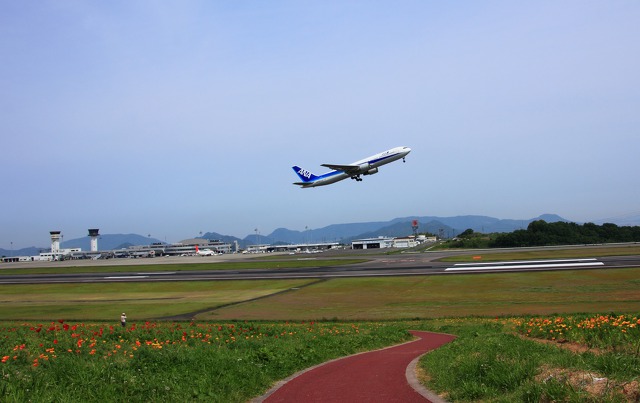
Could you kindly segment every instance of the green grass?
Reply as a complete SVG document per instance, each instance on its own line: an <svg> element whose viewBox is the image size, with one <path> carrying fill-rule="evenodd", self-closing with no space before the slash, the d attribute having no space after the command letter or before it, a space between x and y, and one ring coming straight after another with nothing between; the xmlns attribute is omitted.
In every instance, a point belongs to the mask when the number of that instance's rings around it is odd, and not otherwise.
<svg viewBox="0 0 640 403"><path fill-rule="evenodd" d="M567 344L544 344L516 334L518 328L514 323L527 323L530 318L514 318L497 320L461 318L423 322L429 329L455 334L459 337L453 342L424 356L419 365L426 374L425 382L429 388L445 396L448 400L458 402L489 401L493 402L586 401L637 401L640 397L637 381L640 376L640 357L634 349L640 334L639 327L627 328L626 352L614 351L615 342L608 342L605 350L576 352L562 347ZM600 332L592 329L582 332L583 335ZM594 379L601 379L599 388L595 386ZM632 321L639 321L636 315Z"/></svg>
<svg viewBox="0 0 640 403"><path fill-rule="evenodd" d="M123 310L136 319L151 319L199 312L195 318L202 320L316 320L337 318L343 320L389 320L462 316L489 316L583 312L640 312L640 268L540 272L363 278L345 278L324 280L287 280L125 283L22 285L0 285L0 319L54 319L61 317L82 320L115 320Z"/></svg>
<svg viewBox="0 0 640 403"><path fill-rule="evenodd" d="M138 323L124 329L101 323L70 323L54 321L43 325L35 323L0 323L0 372L0 390L3 402L101 402L108 401L159 402L196 401L219 402L244 402L267 391L275 382L303 369L337 357L378 348L408 340L410 336L402 326L397 324L311 323L176 323L166 322Z"/></svg>
<svg viewBox="0 0 640 403"><path fill-rule="evenodd" d="M198 319L237 319L300 320L337 318L343 320L384 320L462 316L488 316L582 312L640 312L640 269L599 269L588 270L518 273L480 274L454 275L332 279L288 293L276 295L259 301L250 301L199 315Z"/></svg>
<svg viewBox="0 0 640 403"><path fill-rule="evenodd" d="M62 284L6 285L0 286L0 319L30 319L51 320L59 318L65 318L77 320L117 320L121 312L125 311L132 320L143 320L178 315L205 309L209 309L284 292L293 288L298 289L314 282L316 280L257 280L251 281L188 282L169 282Z"/></svg>

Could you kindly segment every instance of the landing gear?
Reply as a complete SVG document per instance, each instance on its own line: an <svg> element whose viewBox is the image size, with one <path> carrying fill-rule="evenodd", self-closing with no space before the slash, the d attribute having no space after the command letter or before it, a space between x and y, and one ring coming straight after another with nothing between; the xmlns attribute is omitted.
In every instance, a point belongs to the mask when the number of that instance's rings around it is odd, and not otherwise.
<svg viewBox="0 0 640 403"><path fill-rule="evenodd" d="M403 157L403 163L406 163L405 157Z"/></svg>
<svg viewBox="0 0 640 403"><path fill-rule="evenodd" d="M360 175L354 175L356 176L352 176L351 179L353 179L357 181L362 181L362 177L361 179Z"/></svg>

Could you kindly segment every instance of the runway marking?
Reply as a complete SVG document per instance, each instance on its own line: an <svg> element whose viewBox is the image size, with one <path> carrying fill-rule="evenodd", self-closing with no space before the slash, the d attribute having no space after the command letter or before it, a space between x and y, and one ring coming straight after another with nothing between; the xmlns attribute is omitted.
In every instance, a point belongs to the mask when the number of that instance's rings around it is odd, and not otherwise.
<svg viewBox="0 0 640 403"><path fill-rule="evenodd" d="M137 275L172 275L177 273L175 272L145 272L141 273L137 273Z"/></svg>
<svg viewBox="0 0 640 403"><path fill-rule="evenodd" d="M112 276L104 277L104 279L137 279L148 278L151 276L145 275L137 275L139 276L133 275L129 275L131 276Z"/></svg>
<svg viewBox="0 0 640 403"><path fill-rule="evenodd" d="M522 261L515 261L493 262L484 262L462 263L458 263L453 266L478 266L485 265L508 264L523 264L546 263L576 262L591 261L597 261L597 258L579 258L577 259L572 259L550 260L544 260Z"/></svg>
<svg viewBox="0 0 640 403"><path fill-rule="evenodd" d="M558 260L517 261L481 263L465 263L455 264L454 267L446 268L445 271L470 271L493 270L502 270L524 268L559 268L574 267L597 266L604 266L603 262L598 261L594 258L588 258L584 259Z"/></svg>

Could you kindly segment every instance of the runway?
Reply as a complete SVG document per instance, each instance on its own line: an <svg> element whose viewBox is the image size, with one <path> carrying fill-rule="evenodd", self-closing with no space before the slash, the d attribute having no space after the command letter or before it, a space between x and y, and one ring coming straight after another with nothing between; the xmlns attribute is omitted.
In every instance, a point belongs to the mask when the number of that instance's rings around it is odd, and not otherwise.
<svg viewBox="0 0 640 403"><path fill-rule="evenodd" d="M0 284L40 284L73 283L176 281L266 280L273 279L323 279L353 277L365 277L443 275L477 274L482 273L502 273L535 271L621 268L640 267L640 256L609 257L570 259L551 259L520 261L462 263L457 264L435 261L449 253L426 253L366 256L369 261L358 264L317 267L269 269L215 270L190 270L172 271L169 265L166 271L145 272L140 271L105 273L90 273L90 264L95 262L81 262L87 265L87 273L41 274L22 274L2 275L0 269ZM148 264L169 263L169 259L159 258L139 259L135 263L143 261ZM197 257L192 262L203 263L207 258ZM121 264L131 264L130 259L123 260ZM65 262L51 262L52 267ZM311 259L325 259L329 256L321 256ZM233 260L244 261L240 256ZM115 265L112 259L108 264ZM254 262L258 260L246 258ZM342 256L350 258L355 256ZM4 266L12 268L16 266Z"/></svg>

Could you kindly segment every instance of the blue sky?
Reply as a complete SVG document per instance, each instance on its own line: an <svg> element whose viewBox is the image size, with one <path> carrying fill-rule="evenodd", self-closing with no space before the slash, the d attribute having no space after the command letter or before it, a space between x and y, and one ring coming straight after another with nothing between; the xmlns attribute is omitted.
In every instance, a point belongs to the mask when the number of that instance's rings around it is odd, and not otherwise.
<svg viewBox="0 0 640 403"><path fill-rule="evenodd" d="M66 240L86 236L88 228L100 228L101 233L136 233L174 242L210 231L241 237L258 232L266 235L279 227L300 230L347 222L377 221L412 215L487 215L499 218L525 219L552 212L578 222L640 214L640 24L640 4L636 1L459 1L329 1L307 2L125 1L93 2L57 0L37 2L0 1L0 91L2 150L0 161L3 189L0 211L0 248L49 245L49 230L61 230ZM326 172L321 163L349 163L395 146L412 147L406 163L395 162L359 183L348 180L321 188L299 189L291 165L299 165L315 173Z"/></svg>

